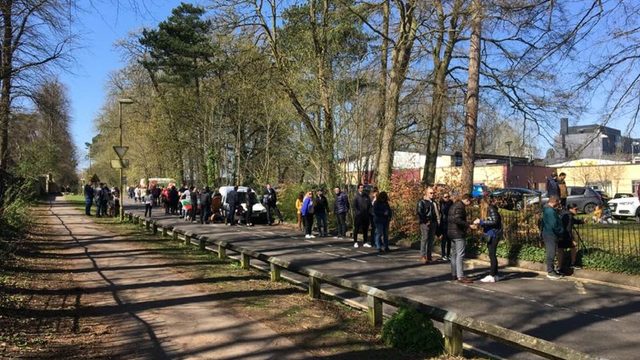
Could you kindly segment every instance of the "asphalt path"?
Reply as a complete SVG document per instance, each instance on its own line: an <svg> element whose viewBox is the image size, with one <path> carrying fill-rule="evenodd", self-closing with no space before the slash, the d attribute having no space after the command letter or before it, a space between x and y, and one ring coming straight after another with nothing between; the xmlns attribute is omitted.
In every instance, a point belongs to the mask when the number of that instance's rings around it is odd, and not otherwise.
<svg viewBox="0 0 640 360"><path fill-rule="evenodd" d="M429 304L567 346L586 353L610 359L636 359L640 350L640 289L576 279L569 277L553 281L539 273L522 269L508 268L500 269L505 279L496 283L486 284L478 281L471 284L461 284L451 280L450 263L439 260L428 265L420 264L416 250L392 248L392 253L380 254L373 248L354 248L351 239L321 238L305 239L304 235L286 226L257 225L253 227L190 223L176 216L164 215L164 209L155 208L153 218L157 223L223 240L326 273L357 281ZM530 358L533 356L466 333L464 342L502 358ZM487 273L488 264L471 270L468 263L468 275L479 279ZM141 205L126 203L126 211L144 215L144 210ZM337 295L359 301L365 300L355 294L336 289Z"/></svg>

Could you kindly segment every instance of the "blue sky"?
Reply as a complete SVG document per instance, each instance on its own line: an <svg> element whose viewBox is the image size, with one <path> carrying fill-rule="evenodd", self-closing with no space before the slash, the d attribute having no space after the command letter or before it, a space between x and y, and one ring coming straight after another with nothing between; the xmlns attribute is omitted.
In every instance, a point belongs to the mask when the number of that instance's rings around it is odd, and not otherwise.
<svg viewBox="0 0 640 360"><path fill-rule="evenodd" d="M71 102L72 121L71 130L74 142L77 148L80 162L80 168L87 166L85 158L86 153L84 142L90 142L95 133L94 121L103 105L106 97L106 85L110 74L124 66L121 55L113 45L117 40L126 37L129 32L145 27L154 27L161 21L168 17L172 9L178 5L180 1L170 0L147 0L143 8L142 1L134 0L109 0L105 1L94 1L91 7L88 1L83 3L85 7L80 14L80 18L75 31L80 34L79 48L73 53L77 66L69 72L60 74L61 81L67 85ZM130 4L133 4L139 8L131 8Z"/></svg>

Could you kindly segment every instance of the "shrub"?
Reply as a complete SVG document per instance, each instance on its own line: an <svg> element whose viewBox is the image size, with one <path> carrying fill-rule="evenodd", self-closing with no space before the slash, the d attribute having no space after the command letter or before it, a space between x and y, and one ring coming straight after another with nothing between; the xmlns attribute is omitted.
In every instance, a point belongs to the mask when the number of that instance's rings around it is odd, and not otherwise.
<svg viewBox="0 0 640 360"><path fill-rule="evenodd" d="M390 204L393 211L393 217L390 224L390 237L394 238L411 236L419 233L418 220L416 214L416 205L419 199L423 196L424 187L418 180L407 180L393 175L389 194Z"/></svg>
<svg viewBox="0 0 640 360"><path fill-rule="evenodd" d="M438 355L442 353L444 348L444 342L442 334L438 329L434 327L432 320L425 314L408 307L400 307L396 313L388 320L384 324L382 331L382 339L388 346L412 352L417 352L426 353L432 355Z"/></svg>

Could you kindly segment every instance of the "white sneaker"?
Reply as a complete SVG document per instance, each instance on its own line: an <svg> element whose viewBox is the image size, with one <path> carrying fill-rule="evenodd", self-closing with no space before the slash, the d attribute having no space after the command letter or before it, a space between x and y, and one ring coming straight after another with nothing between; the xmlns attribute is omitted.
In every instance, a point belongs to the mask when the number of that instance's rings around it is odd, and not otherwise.
<svg viewBox="0 0 640 360"><path fill-rule="evenodd" d="M310 235L306 234L308 235L305 235L305 238L308 239L310 238Z"/></svg>
<svg viewBox="0 0 640 360"><path fill-rule="evenodd" d="M368 248L373 247L368 243L364 243L363 246Z"/></svg>
<svg viewBox="0 0 640 360"><path fill-rule="evenodd" d="M308 239L309 238L317 238L313 235L309 235Z"/></svg>
<svg viewBox="0 0 640 360"><path fill-rule="evenodd" d="M359 246L357 242L355 242L353 246L355 248L359 248Z"/></svg>
<svg viewBox="0 0 640 360"><path fill-rule="evenodd" d="M488 275L486 276L480 280L481 282L486 283L492 283L496 282L496 279L492 276L490 275Z"/></svg>

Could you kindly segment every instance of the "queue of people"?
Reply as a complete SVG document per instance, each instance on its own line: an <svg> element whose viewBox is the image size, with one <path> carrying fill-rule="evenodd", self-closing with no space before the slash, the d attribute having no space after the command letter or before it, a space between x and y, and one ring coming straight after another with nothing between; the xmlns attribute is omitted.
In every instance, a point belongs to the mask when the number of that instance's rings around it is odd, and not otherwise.
<svg viewBox="0 0 640 360"><path fill-rule="evenodd" d="M85 200L85 214L92 217L91 210L94 204L96 208L95 215L97 217L114 217L119 216L120 202L120 191L116 186L112 189L108 187L104 182L96 186L86 183L83 189L83 193Z"/></svg>

